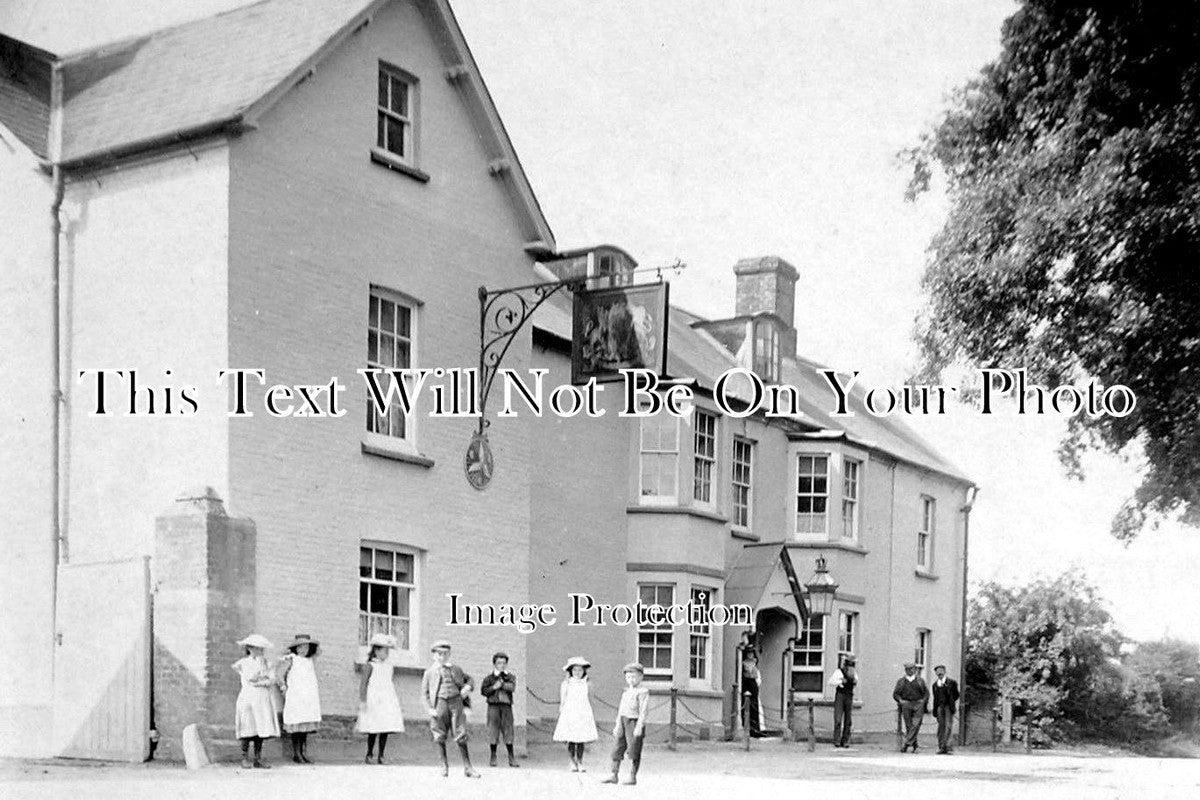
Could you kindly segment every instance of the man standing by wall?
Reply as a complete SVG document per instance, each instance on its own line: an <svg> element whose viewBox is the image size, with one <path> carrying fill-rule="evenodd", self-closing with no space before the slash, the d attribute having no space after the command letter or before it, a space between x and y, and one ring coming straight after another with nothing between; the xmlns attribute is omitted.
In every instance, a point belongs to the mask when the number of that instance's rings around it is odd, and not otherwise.
<svg viewBox="0 0 1200 800"><path fill-rule="evenodd" d="M938 754L948 754L950 750L954 716L956 712L956 704L959 698L959 688L956 680L946 677L946 669L944 665L937 665L935 669L936 679L932 689L932 710L937 722Z"/></svg>
<svg viewBox="0 0 1200 800"><path fill-rule="evenodd" d="M833 709L834 719L833 745L839 748L848 747L852 728L852 708L855 687L857 683L856 660L853 656L845 656L839 669L835 670L829 681L829 685L835 687L835 693Z"/></svg>
<svg viewBox="0 0 1200 800"><path fill-rule="evenodd" d="M910 746L914 754L918 749L918 736L928 702L929 692L924 680L918 675L915 663L908 662L904 664L905 676L899 679L894 688L893 697L898 706L904 725L904 740L900 750L903 754Z"/></svg>

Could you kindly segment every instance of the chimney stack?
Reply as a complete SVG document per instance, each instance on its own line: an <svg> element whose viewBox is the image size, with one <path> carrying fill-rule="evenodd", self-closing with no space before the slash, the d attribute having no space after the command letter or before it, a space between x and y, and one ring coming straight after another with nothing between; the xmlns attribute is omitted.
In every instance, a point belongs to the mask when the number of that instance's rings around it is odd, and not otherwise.
<svg viewBox="0 0 1200 800"><path fill-rule="evenodd" d="M737 279L735 312L738 317L770 312L780 320L780 346L783 353L792 358L796 353L795 306L795 285L798 279L798 273L792 265L778 256L765 256L738 260L733 269Z"/></svg>

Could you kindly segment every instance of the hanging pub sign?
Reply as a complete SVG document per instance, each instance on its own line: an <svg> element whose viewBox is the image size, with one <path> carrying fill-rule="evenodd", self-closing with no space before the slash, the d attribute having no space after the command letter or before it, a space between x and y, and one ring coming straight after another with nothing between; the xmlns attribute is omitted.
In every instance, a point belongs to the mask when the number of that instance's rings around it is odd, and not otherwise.
<svg viewBox="0 0 1200 800"><path fill-rule="evenodd" d="M574 296L572 348L572 383L582 384L593 378L600 382L621 380L620 369L651 369L663 378L666 374L668 319L668 283L661 282L640 286L613 287L576 292Z"/></svg>

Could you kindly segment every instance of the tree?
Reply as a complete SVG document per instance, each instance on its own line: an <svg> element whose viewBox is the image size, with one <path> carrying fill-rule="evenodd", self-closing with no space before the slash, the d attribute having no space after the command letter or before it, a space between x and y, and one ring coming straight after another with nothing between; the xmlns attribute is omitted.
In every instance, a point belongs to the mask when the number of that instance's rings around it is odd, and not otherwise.
<svg viewBox="0 0 1200 800"><path fill-rule="evenodd" d="M1200 648L1194 643L1171 639L1163 639L1159 641L1141 643L1128 659L1129 666L1139 674L1155 681L1159 688L1163 705L1174 728L1183 733L1195 732L1200 725Z"/></svg>
<svg viewBox="0 0 1200 800"><path fill-rule="evenodd" d="M1101 678L1106 678L1106 694L1112 695L1112 681L1105 676L1108 665L1116 661L1121 639L1094 588L1075 572L1068 572L1054 579L1040 580L1022 587L1007 587L993 581L980 584L970 601L966 670L968 682L973 688L991 689L1021 704L1045 735L1060 736L1087 720L1086 713L1093 705Z"/></svg>
<svg viewBox="0 0 1200 800"><path fill-rule="evenodd" d="M998 367L1025 366L1036 381L1051 386L1094 379L1106 386L1124 384L1136 394L1137 409L1128 416L1073 417L1060 453L1066 466L1077 475L1081 451L1089 447L1119 452L1132 443L1142 448L1148 465L1140 485L1113 522L1113 533L1124 539L1176 512L1189 524L1200 523L1200 265L1200 0L1103 2L1019 0L1019 9L1004 24L1002 55L956 94L945 117L909 155L915 167L909 196L924 192L937 169L944 175L952 210L934 241L922 284L928 301L916 325L926 382L956 362Z"/></svg>

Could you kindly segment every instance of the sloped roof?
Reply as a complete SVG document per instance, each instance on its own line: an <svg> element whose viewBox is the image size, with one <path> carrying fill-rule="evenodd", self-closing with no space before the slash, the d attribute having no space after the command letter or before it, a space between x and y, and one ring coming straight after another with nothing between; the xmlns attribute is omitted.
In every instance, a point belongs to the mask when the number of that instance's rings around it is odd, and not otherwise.
<svg viewBox="0 0 1200 800"><path fill-rule="evenodd" d="M973 483L963 471L943 456L897 417L875 417L866 413L863 401L865 389L857 383L849 392L849 406L856 414L852 417L832 417L836 398L819 371L825 368L807 358L783 359L781 382L798 387L800 415L789 419L810 431L833 431L842 433L851 442L966 483ZM676 306L672 306L669 322L668 373L675 378L694 378L701 387L711 391L717 378L728 369L742 366L733 355L707 333L691 326L706 319ZM557 295L539 309L534 318L535 326L568 342L572 336L571 311L568 304Z"/></svg>
<svg viewBox="0 0 1200 800"><path fill-rule="evenodd" d="M34 135L48 127L49 96L34 97L27 91L17 98L28 107L17 110L7 123L34 151L67 167L144 151L224 129L238 130L253 127L254 121L308 74L319 62L391 0L266 0L247 6L64 57L60 60L63 98L61 149L57 154L45 135ZM447 0L416 0L448 66L456 69L474 121L493 158L502 161L507 173L504 178L528 221L531 246L553 251L555 241ZM0 84L0 101L5 101L5 87Z"/></svg>

